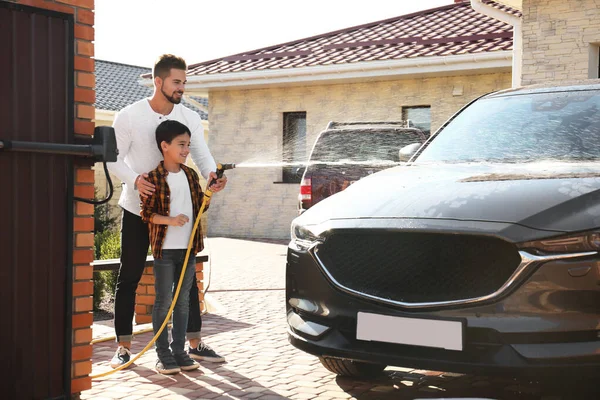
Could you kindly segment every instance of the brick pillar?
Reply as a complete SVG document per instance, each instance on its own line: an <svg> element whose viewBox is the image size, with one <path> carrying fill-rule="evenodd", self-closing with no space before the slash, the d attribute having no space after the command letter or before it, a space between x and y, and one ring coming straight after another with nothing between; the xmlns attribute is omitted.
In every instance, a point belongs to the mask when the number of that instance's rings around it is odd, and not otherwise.
<svg viewBox="0 0 600 400"><path fill-rule="evenodd" d="M146 262L146 267L140 280L136 294L135 319L136 324L152 323L152 314L155 297L153 267L153 263L151 260ZM206 307L204 303L204 297L203 293L204 289L203 270L203 261L207 260L204 258L197 259L196 268L196 277L199 290L199 299L201 312L205 311ZM180 296L184 295L182 292Z"/></svg>
<svg viewBox="0 0 600 400"><path fill-rule="evenodd" d="M94 231L93 205L74 201L73 270L72 340L71 392L75 394L91 388L91 367L92 347L90 343L92 337L93 309L93 270L90 264L93 260ZM74 19L75 51L74 63L75 71L75 82L74 97L76 111L74 125L75 136L86 137L93 135L94 129L95 80L94 75L94 26L94 0L11 0L16 3L55 11L73 15ZM94 198L94 175L90 164L75 164L74 175L74 195L78 197Z"/></svg>

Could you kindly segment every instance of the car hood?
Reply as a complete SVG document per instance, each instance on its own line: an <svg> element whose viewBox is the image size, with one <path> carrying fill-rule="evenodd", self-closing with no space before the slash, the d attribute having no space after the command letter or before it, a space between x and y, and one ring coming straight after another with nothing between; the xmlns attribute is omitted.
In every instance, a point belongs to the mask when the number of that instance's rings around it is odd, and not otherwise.
<svg viewBox="0 0 600 400"><path fill-rule="evenodd" d="M336 219L393 218L416 218L513 223L536 229L561 232L569 232L590 229L600 226L600 163L581 163L541 162L520 164L415 164L391 168L362 179L343 191L322 201L300 216L297 221L304 224L317 224Z"/></svg>

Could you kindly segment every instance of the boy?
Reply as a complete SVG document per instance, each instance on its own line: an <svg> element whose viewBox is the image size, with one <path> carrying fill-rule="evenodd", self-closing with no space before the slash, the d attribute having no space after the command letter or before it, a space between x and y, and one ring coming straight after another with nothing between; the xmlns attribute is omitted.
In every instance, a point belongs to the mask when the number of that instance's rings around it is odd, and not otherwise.
<svg viewBox="0 0 600 400"><path fill-rule="evenodd" d="M153 328L156 335L166 316L173 298L174 289L178 283L195 219L199 212L204 196L196 172L184 165L190 150L190 130L183 124L174 120L166 120L156 128L156 143L164 158L155 169L148 173L147 181L154 185L155 191L147 197L141 196L141 216L143 221L148 223L150 240L154 260L155 290L156 294L152 317ZM195 255L203 249L202 232L198 226L180 291L173 313L172 341L169 348L167 329L164 329L155 344L158 358L156 365L157 372L164 374L176 374L182 370L189 371L199 368L199 364L192 359L184 349L189 309L189 292L195 278Z"/></svg>

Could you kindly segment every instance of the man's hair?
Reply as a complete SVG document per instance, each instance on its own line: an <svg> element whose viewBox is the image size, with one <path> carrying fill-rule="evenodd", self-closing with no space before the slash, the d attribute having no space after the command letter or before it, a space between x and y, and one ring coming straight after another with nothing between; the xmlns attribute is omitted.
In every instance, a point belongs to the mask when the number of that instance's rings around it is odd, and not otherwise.
<svg viewBox="0 0 600 400"><path fill-rule="evenodd" d="M172 68L178 69L186 71L187 67L186 63L184 59L171 54L164 54L159 57L154 66L153 73L153 78L160 77L162 80L168 77Z"/></svg>
<svg viewBox="0 0 600 400"><path fill-rule="evenodd" d="M167 120L158 125L155 134L156 138L156 142L160 152L163 153L161 146L161 143L164 141L169 144L171 143L174 138L178 136L184 134L188 134L191 138L191 134L187 126L177 121L173 120Z"/></svg>

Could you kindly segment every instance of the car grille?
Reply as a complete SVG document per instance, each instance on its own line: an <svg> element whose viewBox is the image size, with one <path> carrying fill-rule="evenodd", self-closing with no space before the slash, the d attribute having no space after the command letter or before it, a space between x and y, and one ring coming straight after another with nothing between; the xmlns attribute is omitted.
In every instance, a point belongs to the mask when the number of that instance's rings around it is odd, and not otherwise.
<svg viewBox="0 0 600 400"><path fill-rule="evenodd" d="M508 280L520 263L521 259L516 246L497 238L468 235L456 235L421 233L388 232L384 233L334 233L316 248L316 254L322 265L338 284L350 290L388 300L405 303L442 302L476 298L494 293Z"/></svg>

